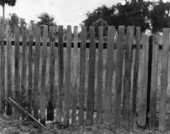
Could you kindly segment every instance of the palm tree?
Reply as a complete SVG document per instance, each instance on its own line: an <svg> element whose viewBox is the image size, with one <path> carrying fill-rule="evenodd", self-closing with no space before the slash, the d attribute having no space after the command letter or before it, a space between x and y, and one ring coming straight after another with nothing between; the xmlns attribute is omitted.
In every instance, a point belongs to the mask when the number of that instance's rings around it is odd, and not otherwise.
<svg viewBox="0 0 170 134"><path fill-rule="evenodd" d="M36 23L39 25L43 25L52 26L56 25L54 21L54 17L49 15L48 13L43 13L38 16L38 17L40 20Z"/></svg>
<svg viewBox="0 0 170 134"><path fill-rule="evenodd" d="M16 0L0 0L0 5L2 6L3 10L3 18L5 18L5 4L9 5L10 6L15 6Z"/></svg>

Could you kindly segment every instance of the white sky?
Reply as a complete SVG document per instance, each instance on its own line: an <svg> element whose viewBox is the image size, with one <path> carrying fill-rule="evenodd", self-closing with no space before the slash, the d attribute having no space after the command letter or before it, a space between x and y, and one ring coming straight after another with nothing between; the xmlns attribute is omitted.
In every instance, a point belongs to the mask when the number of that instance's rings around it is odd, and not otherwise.
<svg viewBox="0 0 170 134"><path fill-rule="evenodd" d="M59 25L65 25L63 26L70 25L78 25L86 18L85 13L86 15L87 11L92 11L96 8L102 5L105 5L109 7L123 0L17 0L16 5L13 7L6 6L6 12L5 14L8 19L10 13L16 13L18 16L26 19L26 20L28 24L30 20L34 20L36 21L38 20L37 16L44 12L46 12L53 16L55 18L55 22ZM2 7L0 7L0 16L2 16Z"/></svg>

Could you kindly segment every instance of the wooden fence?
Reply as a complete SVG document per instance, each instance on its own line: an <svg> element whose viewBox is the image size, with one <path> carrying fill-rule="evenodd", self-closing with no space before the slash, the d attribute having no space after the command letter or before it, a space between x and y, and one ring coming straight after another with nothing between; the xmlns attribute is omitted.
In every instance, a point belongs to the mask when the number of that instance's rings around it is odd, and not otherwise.
<svg viewBox="0 0 170 134"><path fill-rule="evenodd" d="M107 37L103 36L103 27L99 27L98 40L95 36L95 30L92 26L89 31L91 40L87 41L87 32L86 27L83 27L80 34L80 40L78 37L78 27L75 27L72 33L72 27L68 26L66 33L66 40L63 39L64 32L62 26L58 26L57 35L55 27L43 26L43 37L39 27L33 30L21 29L17 26L15 28L14 39L12 39L9 25L5 28L0 26L0 48L1 52L0 57L0 112L9 115L13 114L17 117L20 117L5 100L6 97L11 97L23 107L31 113L36 119L40 119L41 124L45 124L46 120L50 120L62 123L66 126L73 125L90 125L103 123L108 124L113 123L122 124L128 127L147 126L152 129L158 126L160 130L165 130L170 122L167 91L168 87L168 76L169 46L170 42L169 35L170 29L163 29L163 38L160 45L160 37L156 36L150 37L141 33L140 28L131 26L127 27L126 32L124 26L119 26L118 33L114 26L109 26L108 29Z"/></svg>

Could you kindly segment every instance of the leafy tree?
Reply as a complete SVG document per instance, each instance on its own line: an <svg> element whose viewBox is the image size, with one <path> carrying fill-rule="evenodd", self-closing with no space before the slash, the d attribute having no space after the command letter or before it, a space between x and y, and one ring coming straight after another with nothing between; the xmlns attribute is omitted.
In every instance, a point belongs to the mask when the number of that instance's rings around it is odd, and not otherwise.
<svg viewBox="0 0 170 134"><path fill-rule="evenodd" d="M103 26L104 30L104 36L108 35L107 34L107 30L108 24L106 20L100 19L98 19L90 25L93 27L94 27L95 31L95 36L98 37L99 35L99 28L98 30L99 26ZM88 35L89 37L89 33L88 31Z"/></svg>
<svg viewBox="0 0 170 134"><path fill-rule="evenodd" d="M87 15L87 19L83 21L86 26L92 26L92 25L96 20L101 19L105 20L108 24L108 25L112 25L116 26L116 29L119 25L123 25L127 26L128 25L141 26L143 31L148 28L150 28L149 21L148 19L150 14L150 7L152 3L141 0L138 1L138 2L135 0L131 0L133 1L125 1L125 4L118 3L117 5L113 5L113 6L109 8L105 6L103 6L99 7L92 12L91 13L89 12L85 15Z"/></svg>
<svg viewBox="0 0 170 134"><path fill-rule="evenodd" d="M24 18L19 18L19 23L21 27L26 27L27 25L27 24Z"/></svg>
<svg viewBox="0 0 170 134"><path fill-rule="evenodd" d="M92 12L88 12L86 15L87 17L83 22L87 27L92 26L95 24L96 26L97 20L101 19L107 22L108 25L112 25L116 26L116 28L120 25L124 25L126 26L131 25L136 26L140 26L142 31L144 32L146 29L150 29L153 32L161 31L163 27L170 27L170 2L166 2L165 4L162 0L160 0L157 2L153 2L141 0L134 0L128 1L130 0L125 0L125 4L119 3L110 7L102 6L97 8Z"/></svg>
<svg viewBox="0 0 170 134"><path fill-rule="evenodd" d="M29 24L29 29L31 30L35 28L36 28L36 24L34 20L31 20Z"/></svg>
<svg viewBox="0 0 170 134"><path fill-rule="evenodd" d="M96 21L97 23L97 20L103 20L107 23L109 23L112 15L114 14L116 10L115 6L113 6L110 8L106 7L108 6L102 5L104 6L99 7L92 12L88 12L87 15L86 13L87 19L86 19L82 22L87 26L89 27L90 26L93 24L93 26Z"/></svg>
<svg viewBox="0 0 170 134"><path fill-rule="evenodd" d="M145 31L146 29L150 29L150 24L149 20L150 12L150 7L152 4L151 2L147 1L140 0L138 1L134 0L130 1L132 2L126 1L125 5L123 5L120 3L117 4L116 7L118 13L116 15L116 26L120 25L124 25L126 26L131 25L136 26L140 26L142 31ZM111 19L112 23L114 21L114 17L112 21Z"/></svg>
<svg viewBox="0 0 170 134"><path fill-rule="evenodd" d="M19 25L19 16L18 18L17 14L14 13L10 15L9 24L11 28L11 31L14 32L14 29L16 25Z"/></svg>
<svg viewBox="0 0 170 134"><path fill-rule="evenodd" d="M152 26L152 31L155 32L161 31L163 27L170 27L170 3L168 2L164 3L160 0L158 3L154 3L153 6L153 10L151 10L151 11L150 15L151 14L150 18Z"/></svg>
<svg viewBox="0 0 170 134"><path fill-rule="evenodd" d="M5 18L5 6L6 4L10 6L15 6L16 2L16 0L0 0L0 5L2 6L3 10L3 18Z"/></svg>
<svg viewBox="0 0 170 134"><path fill-rule="evenodd" d="M54 21L54 17L51 16L47 13L43 13L37 17L40 19L37 23L39 25L44 25L51 26L56 25Z"/></svg>
<svg viewBox="0 0 170 134"><path fill-rule="evenodd" d="M0 17L0 25L6 24L5 25L8 23L8 19L4 19L3 17Z"/></svg>

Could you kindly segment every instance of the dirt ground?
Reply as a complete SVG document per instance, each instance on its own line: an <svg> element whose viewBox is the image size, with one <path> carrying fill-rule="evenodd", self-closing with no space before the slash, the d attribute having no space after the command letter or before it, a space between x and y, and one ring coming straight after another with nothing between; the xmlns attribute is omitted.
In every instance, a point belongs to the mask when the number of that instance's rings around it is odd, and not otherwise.
<svg viewBox="0 0 170 134"><path fill-rule="evenodd" d="M147 130L140 130L138 129L134 131L130 131L125 129L125 128L119 126L119 127L103 125L96 125L88 127L70 127L66 129L59 129L57 124L53 123L48 123L46 127L48 128L46 129L41 129L34 123L30 121L17 120L12 118L5 115L1 115L0 118L0 134L170 134L170 131L164 132L155 131Z"/></svg>

